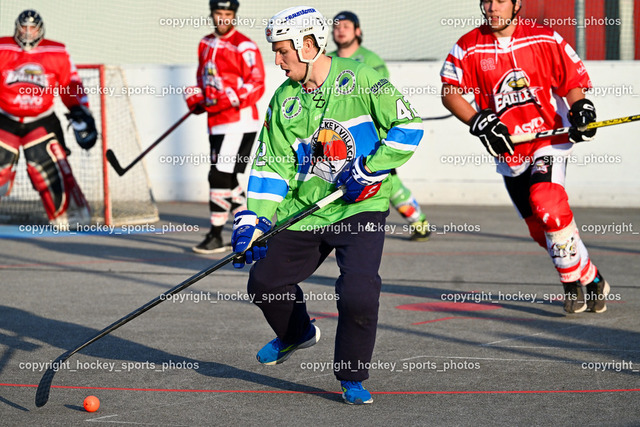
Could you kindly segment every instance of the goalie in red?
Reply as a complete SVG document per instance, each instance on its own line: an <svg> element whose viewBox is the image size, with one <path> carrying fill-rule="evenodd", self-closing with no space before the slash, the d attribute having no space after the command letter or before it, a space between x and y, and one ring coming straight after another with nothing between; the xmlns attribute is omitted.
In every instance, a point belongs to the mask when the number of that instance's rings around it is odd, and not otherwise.
<svg viewBox="0 0 640 427"><path fill-rule="evenodd" d="M211 0L209 4L216 31L200 40L198 51L197 87L191 87L185 97L188 107L198 114L207 112L211 160L211 166L209 174L210 198L209 204L211 228L203 241L192 249L195 253L207 254L223 252L232 248L223 243L221 233L230 215L246 209L246 195L237 178L237 174L243 173L250 161L251 149L261 124L256 105L265 90L265 71L260 51L255 43L237 30L234 25L239 4L237 0L222 1Z"/></svg>
<svg viewBox="0 0 640 427"><path fill-rule="evenodd" d="M54 98L57 93L70 111L67 115L74 130L78 144L84 149L91 149L97 140L97 132L80 77L64 45L44 38L44 25L41 17L35 10L25 10L16 19L14 37L0 37L0 71L2 75L0 86L0 198L9 195L14 181L19 154L21 147L27 162L27 171L34 188L40 195L50 223L62 227L75 227L90 222L90 211L89 206L73 175L67 159L70 152L66 146L60 122L53 111Z"/></svg>
<svg viewBox="0 0 640 427"><path fill-rule="evenodd" d="M486 23L464 35L450 52L441 71L443 103L455 116L470 127L470 133L479 138L490 154L496 158L497 170L503 176L506 188L517 210L528 226L531 237L548 252L564 286L565 299L564 310L569 313L578 313L587 310L598 313L605 312L609 286L591 260L587 250L579 235L564 185L567 161L572 152L573 143L591 140L597 131L585 129L589 123L596 121L595 106L585 96L591 82L583 63L568 43L550 28L517 17L522 5L522 0L481 0L480 5ZM513 145L510 135L548 130L571 125L570 134ZM473 92L480 111L476 111L461 94Z"/></svg>

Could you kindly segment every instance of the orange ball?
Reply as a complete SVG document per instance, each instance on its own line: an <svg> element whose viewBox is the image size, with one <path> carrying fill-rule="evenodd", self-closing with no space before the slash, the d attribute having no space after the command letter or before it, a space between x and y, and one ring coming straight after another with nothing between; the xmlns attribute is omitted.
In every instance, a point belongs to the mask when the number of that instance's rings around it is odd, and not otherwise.
<svg viewBox="0 0 640 427"><path fill-rule="evenodd" d="M84 399L84 400L83 404L84 408L87 412L95 412L99 409L100 403L99 399L97 397L93 396L89 396Z"/></svg>

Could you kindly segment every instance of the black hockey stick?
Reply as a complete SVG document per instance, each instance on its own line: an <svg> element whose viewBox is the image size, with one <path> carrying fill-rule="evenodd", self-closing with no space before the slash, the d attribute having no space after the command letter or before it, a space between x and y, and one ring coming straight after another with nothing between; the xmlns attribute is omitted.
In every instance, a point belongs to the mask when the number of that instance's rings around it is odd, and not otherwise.
<svg viewBox="0 0 640 427"><path fill-rule="evenodd" d="M531 141L535 139L570 133L570 127L565 127L556 129L544 131L536 133L528 133L510 136L511 141L515 144ZM609 126L633 122L640 120L640 115L633 115L635 116L630 116L594 122L587 125L585 129L592 129Z"/></svg>
<svg viewBox="0 0 640 427"><path fill-rule="evenodd" d="M41 378L36 392L35 403L38 408L47 404L54 375L64 362L74 354L154 307L175 294L187 288L210 274L235 260L243 258L243 253L234 252L221 259L216 263L199 272L125 316L105 328L75 348L64 353L52 362ZM304 210L293 216L280 225L274 228L256 239L254 244L263 244L270 238L336 200L344 194L343 186L334 192Z"/></svg>
<svg viewBox="0 0 640 427"><path fill-rule="evenodd" d="M109 148L106 152L106 157L108 161L119 176L122 176L136 164L147 154L156 146L162 141L193 113L193 110L189 110L186 114L182 116L179 120L168 129L155 141L133 160L129 165L124 168L122 167L116 157L114 152Z"/></svg>

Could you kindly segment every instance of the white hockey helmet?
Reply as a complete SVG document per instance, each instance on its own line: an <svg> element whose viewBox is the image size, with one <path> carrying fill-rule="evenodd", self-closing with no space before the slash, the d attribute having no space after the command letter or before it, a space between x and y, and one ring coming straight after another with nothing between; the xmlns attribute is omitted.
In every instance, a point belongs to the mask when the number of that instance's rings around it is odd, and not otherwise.
<svg viewBox="0 0 640 427"><path fill-rule="evenodd" d="M292 40L294 47L298 51L298 56L301 62L312 63L316 61L324 51L328 43L329 27L323 15L313 7L305 6L299 6L286 9L279 12L270 19L265 31L267 40L270 43L287 40ZM303 45L303 38L308 35L312 35L319 49L317 55L312 59L303 59L301 53Z"/></svg>

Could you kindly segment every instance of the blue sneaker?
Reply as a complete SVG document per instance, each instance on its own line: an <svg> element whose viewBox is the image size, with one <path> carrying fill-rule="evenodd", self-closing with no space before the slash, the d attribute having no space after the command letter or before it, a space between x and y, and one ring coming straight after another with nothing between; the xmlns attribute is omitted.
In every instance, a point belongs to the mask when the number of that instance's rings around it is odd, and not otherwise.
<svg viewBox="0 0 640 427"><path fill-rule="evenodd" d="M341 381L342 397L345 402L349 404L369 404L373 402L371 393L362 386L362 382L356 381Z"/></svg>
<svg viewBox="0 0 640 427"><path fill-rule="evenodd" d="M311 323L306 333L297 344L286 345L278 338L271 341L262 348L257 354L257 360L262 364L269 365L273 365L282 363L290 357L292 353L299 349L309 348L314 345L319 341L321 334L320 330Z"/></svg>

